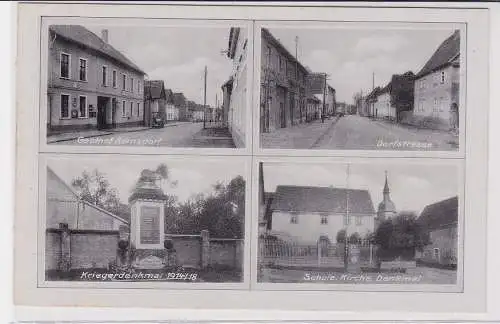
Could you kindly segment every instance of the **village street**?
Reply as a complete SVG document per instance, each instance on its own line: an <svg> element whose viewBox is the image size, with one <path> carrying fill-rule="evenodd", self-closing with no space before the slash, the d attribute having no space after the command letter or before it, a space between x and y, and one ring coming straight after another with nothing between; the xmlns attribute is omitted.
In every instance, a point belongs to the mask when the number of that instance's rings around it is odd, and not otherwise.
<svg viewBox="0 0 500 324"><path fill-rule="evenodd" d="M227 130L217 129L211 128L203 129L203 123L181 122L177 122L171 125L167 124L164 128L145 128L134 131L124 131L119 129L115 131L107 131L95 136L91 134L84 132L80 134L76 133L68 140L55 141L54 144L69 145L92 145L115 146L155 146L178 147L201 147L230 148L235 146Z"/></svg>
<svg viewBox="0 0 500 324"><path fill-rule="evenodd" d="M457 150L458 139L447 132L427 129L419 129L379 120L374 120L356 115L347 115L343 117L328 120L323 123L319 120L309 124L304 124L290 128L280 129L271 133L264 133L261 137L261 148L304 149L333 149L380 150Z"/></svg>

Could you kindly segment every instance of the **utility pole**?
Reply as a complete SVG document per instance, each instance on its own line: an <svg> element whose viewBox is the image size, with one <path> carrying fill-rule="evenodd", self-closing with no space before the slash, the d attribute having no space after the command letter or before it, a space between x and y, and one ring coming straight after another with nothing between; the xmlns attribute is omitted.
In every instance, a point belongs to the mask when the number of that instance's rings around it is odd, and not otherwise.
<svg viewBox="0 0 500 324"><path fill-rule="evenodd" d="M344 268L346 273L348 269L349 257L349 230L348 232L350 220L349 217L349 182L350 166L351 165L347 164L346 177L346 210L345 231L345 241L344 262Z"/></svg>
<svg viewBox="0 0 500 324"><path fill-rule="evenodd" d="M321 119L323 124L324 122L326 110L326 95L327 79L327 75L328 74L324 73L324 82L323 97L323 101L322 114Z"/></svg>
<svg viewBox="0 0 500 324"><path fill-rule="evenodd" d="M298 44L299 38L297 35L295 38L295 51L296 69L295 67L297 85L296 94L299 100L300 98L299 92L300 86L299 88L298 71ZM297 102L298 106L299 104L299 123L301 122L302 116L302 107L298 99Z"/></svg>
<svg viewBox="0 0 500 324"><path fill-rule="evenodd" d="M204 108L203 125L204 130L206 127L206 99L207 81L207 66L205 66L204 71Z"/></svg>

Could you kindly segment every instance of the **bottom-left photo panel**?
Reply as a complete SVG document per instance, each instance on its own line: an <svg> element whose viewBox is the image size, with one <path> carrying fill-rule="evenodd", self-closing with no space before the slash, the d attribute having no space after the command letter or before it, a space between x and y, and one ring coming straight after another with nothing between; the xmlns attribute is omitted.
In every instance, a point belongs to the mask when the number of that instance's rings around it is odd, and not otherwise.
<svg viewBox="0 0 500 324"><path fill-rule="evenodd" d="M158 288L241 289L249 285L249 260L245 239L249 236L246 218L250 213L249 162L246 157L181 156L99 155L58 155L41 156L39 171L38 264L38 286L124 287L128 285L135 287Z"/></svg>

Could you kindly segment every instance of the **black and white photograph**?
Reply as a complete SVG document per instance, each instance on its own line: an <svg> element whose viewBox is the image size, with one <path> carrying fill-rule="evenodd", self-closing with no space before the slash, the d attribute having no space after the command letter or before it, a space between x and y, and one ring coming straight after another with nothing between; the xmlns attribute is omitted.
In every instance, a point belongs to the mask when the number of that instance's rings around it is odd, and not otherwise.
<svg viewBox="0 0 500 324"><path fill-rule="evenodd" d="M47 144L110 146L137 146L201 148L242 148L246 147L247 81L251 67L246 63L253 58L249 52L248 27L232 26L230 22L203 25L199 22L190 26L188 20L184 25L176 26L127 25L122 22L112 25L64 25L52 24L48 26L48 38L46 116Z"/></svg>
<svg viewBox="0 0 500 324"><path fill-rule="evenodd" d="M159 281L192 283L197 282L229 283L243 281L245 202L245 167L239 161L199 161L187 159L172 160L158 158L153 160L125 159L78 159L48 159L46 169L45 244L45 281L109 282L113 281L130 282Z"/></svg>
<svg viewBox="0 0 500 324"><path fill-rule="evenodd" d="M355 163L273 162L259 162L259 228L258 251L258 282L279 283L358 284L409 284L454 285L458 283L457 272L459 264L459 171L456 164Z"/></svg>
<svg viewBox="0 0 500 324"><path fill-rule="evenodd" d="M345 22L342 26L318 28L305 25L301 27L262 27L260 41L260 148L265 149L293 149L455 151L459 151L459 115L464 115L464 103L460 101L460 93L464 91L460 81L465 69L460 51L461 42L464 32L457 26L451 27L419 28L417 23L405 28L385 28L383 23L375 24L369 28L352 26Z"/></svg>

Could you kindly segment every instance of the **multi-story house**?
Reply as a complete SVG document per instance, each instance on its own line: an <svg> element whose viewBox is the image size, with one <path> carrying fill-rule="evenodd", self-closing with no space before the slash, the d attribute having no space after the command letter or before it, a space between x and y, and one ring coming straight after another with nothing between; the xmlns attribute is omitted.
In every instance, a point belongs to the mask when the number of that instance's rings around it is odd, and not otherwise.
<svg viewBox="0 0 500 324"><path fill-rule="evenodd" d="M267 29L263 28L261 35L261 98L260 102L261 112L261 132L269 132L281 128L289 127L306 120L306 105L307 101L306 86L307 70Z"/></svg>
<svg viewBox="0 0 500 324"><path fill-rule="evenodd" d="M152 119L155 117L159 117L166 121L166 104L167 100L166 91L163 80L146 80L144 87L144 108L145 106L144 121L146 126L152 126Z"/></svg>
<svg viewBox="0 0 500 324"><path fill-rule="evenodd" d="M222 87L223 95L223 121L227 122L228 128L231 134L236 147L245 147L247 104L248 82L247 83L248 75L247 63L248 55L248 39L239 27L233 27L230 29L227 56L233 61L233 66L230 78Z"/></svg>
<svg viewBox="0 0 500 324"><path fill-rule="evenodd" d="M166 118L167 122L174 121L178 121L179 119L179 110L175 105L174 93L173 93L171 89L166 89Z"/></svg>
<svg viewBox="0 0 500 324"><path fill-rule="evenodd" d="M370 94L372 101L371 99L372 116L377 118L388 119L396 121L400 120L401 111L411 111L413 108L414 94L414 81L415 75L410 71L400 75L393 75L390 82L384 87L378 87Z"/></svg>
<svg viewBox="0 0 500 324"><path fill-rule="evenodd" d="M395 108L391 104L390 91L391 87L389 82L389 84L379 90L376 94L376 100L373 105L374 117L378 118L391 119L395 118L396 112Z"/></svg>
<svg viewBox="0 0 500 324"><path fill-rule="evenodd" d="M145 72L129 59L108 43L108 30L103 30L101 38L81 25L50 25L49 30L48 81L47 94L47 124L48 134L56 132L72 131L82 129L107 128L142 125L144 121L144 106L143 93Z"/></svg>
<svg viewBox="0 0 500 324"><path fill-rule="evenodd" d="M425 263L450 266L455 268L457 264L458 234L458 197L454 197L440 201L425 207L418 219L419 224L429 234L430 243L416 257Z"/></svg>
<svg viewBox="0 0 500 324"><path fill-rule="evenodd" d="M453 127L454 114L458 115L460 105L459 98L460 68L460 31L456 30L453 34L446 39L438 48L420 71L415 78L414 103L413 116L417 118L426 118L434 121L431 127L448 129Z"/></svg>
<svg viewBox="0 0 500 324"><path fill-rule="evenodd" d="M186 121L189 120L187 110L187 104L186 99L183 93L174 93L173 96L174 106L177 108L179 116L178 120L182 121Z"/></svg>
<svg viewBox="0 0 500 324"><path fill-rule="evenodd" d="M338 232L345 229L349 234L357 233L362 237L374 231L376 215L370 194L367 190L350 189L327 187L314 187L279 185L275 190L268 215L268 229L274 233L293 238L297 242L304 244L315 244L322 237L327 237L330 242L335 242Z"/></svg>

